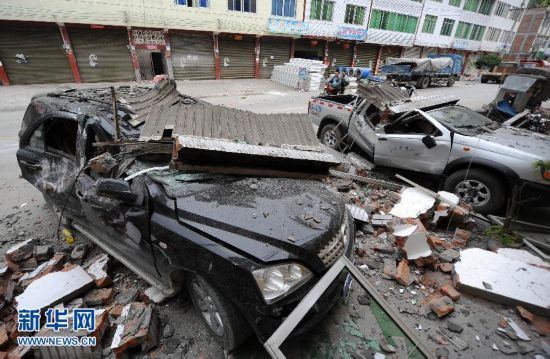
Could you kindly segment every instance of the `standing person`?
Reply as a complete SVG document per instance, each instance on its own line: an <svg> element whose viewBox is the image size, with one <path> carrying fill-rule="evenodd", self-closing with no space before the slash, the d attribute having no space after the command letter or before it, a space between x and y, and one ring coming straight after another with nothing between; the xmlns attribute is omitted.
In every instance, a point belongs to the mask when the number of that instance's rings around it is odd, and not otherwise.
<svg viewBox="0 0 550 359"><path fill-rule="evenodd" d="M339 94L344 94L345 90L345 89L349 84L349 82L345 72L343 72L341 76L341 85L340 89Z"/></svg>
<svg viewBox="0 0 550 359"><path fill-rule="evenodd" d="M338 70L336 70L334 74L330 77L329 78L327 82L327 88L326 90L327 94L333 95L338 94L341 88L342 84L342 79Z"/></svg>

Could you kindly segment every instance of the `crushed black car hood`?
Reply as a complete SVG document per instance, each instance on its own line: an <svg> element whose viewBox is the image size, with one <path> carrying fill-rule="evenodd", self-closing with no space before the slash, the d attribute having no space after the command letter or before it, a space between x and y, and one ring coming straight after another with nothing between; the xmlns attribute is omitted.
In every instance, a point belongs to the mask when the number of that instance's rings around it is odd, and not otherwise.
<svg viewBox="0 0 550 359"><path fill-rule="evenodd" d="M211 179L202 179L198 182L188 181L181 181L182 175L169 176L154 176L155 180L162 183L169 196L175 197L178 220L222 242L229 247L264 263L280 261L296 258L309 259L310 264L317 267L321 264L317 254L336 233L344 221L345 206L339 196L328 189L322 182L281 178L248 178L213 175Z"/></svg>

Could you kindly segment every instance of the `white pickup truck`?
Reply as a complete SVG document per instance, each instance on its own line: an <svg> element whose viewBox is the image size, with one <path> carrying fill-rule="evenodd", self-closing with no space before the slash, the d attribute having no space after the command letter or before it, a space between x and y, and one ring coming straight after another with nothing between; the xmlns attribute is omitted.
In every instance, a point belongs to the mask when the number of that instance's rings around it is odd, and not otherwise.
<svg viewBox="0 0 550 359"><path fill-rule="evenodd" d="M504 127L482 115L462 106L456 105L459 99L447 96L417 97L412 98L405 92L388 84L359 85L357 96L321 96L310 100L309 111L318 130L317 134L322 143L335 149L346 150L352 143L365 152L371 161L378 165L419 172L440 178L444 190L455 193L481 213L498 212L506 203L509 193L514 186L524 184L523 198L537 198L539 203L550 200L550 137L545 135L511 127Z"/></svg>

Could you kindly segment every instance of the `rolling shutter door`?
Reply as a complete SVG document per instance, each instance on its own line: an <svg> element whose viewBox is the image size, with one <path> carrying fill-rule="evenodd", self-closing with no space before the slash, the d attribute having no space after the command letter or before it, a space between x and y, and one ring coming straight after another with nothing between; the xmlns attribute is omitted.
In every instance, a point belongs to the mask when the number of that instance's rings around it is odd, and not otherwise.
<svg viewBox="0 0 550 359"><path fill-rule="evenodd" d="M409 47L405 48L403 55L403 57L408 58L420 58L421 56L422 51L422 47L416 46L412 46L414 47Z"/></svg>
<svg viewBox="0 0 550 359"><path fill-rule="evenodd" d="M177 80L202 80L215 79L215 70L214 61L213 42L212 35L201 35L177 33L171 33L170 37L172 56L172 63L174 78Z"/></svg>
<svg viewBox="0 0 550 359"><path fill-rule="evenodd" d="M324 55L324 45L325 47L324 41L307 39L296 39L295 44L295 57L299 58L302 57L310 59L319 60L323 61ZM316 45L312 45L312 41L317 41Z"/></svg>
<svg viewBox="0 0 550 359"><path fill-rule="evenodd" d="M351 66L353 58L353 44L349 43L342 42L338 43L334 42L329 42L329 60L333 71L334 69L332 65L335 59L336 67L341 66Z"/></svg>
<svg viewBox="0 0 550 359"><path fill-rule="evenodd" d="M261 38L260 49L260 78L265 79L270 79L274 65L282 65L290 60L290 39L286 38Z"/></svg>
<svg viewBox="0 0 550 359"><path fill-rule="evenodd" d="M242 37L242 40L235 40L234 37L223 37L219 36L219 47L221 63L221 78L224 79L254 78L255 50L255 39L251 37Z"/></svg>
<svg viewBox="0 0 550 359"><path fill-rule="evenodd" d="M380 61L380 65L385 65L386 63L386 58L391 57L401 58L401 47L391 46L382 46L381 56Z"/></svg>
<svg viewBox="0 0 550 359"><path fill-rule="evenodd" d="M128 48L128 38L127 31L122 29L100 29L70 28L69 33L81 76L83 82L122 81L127 81L135 79L135 75L132 63L130 52Z"/></svg>
<svg viewBox="0 0 550 359"><path fill-rule="evenodd" d="M0 25L0 58L12 84L57 83L65 83L74 81L67 56L62 46L63 42L57 25L38 26L20 25Z"/></svg>
<svg viewBox="0 0 550 359"><path fill-rule="evenodd" d="M356 62L356 67L365 67L373 69L375 68L377 55L380 45L368 44L362 43L364 44L358 44Z"/></svg>

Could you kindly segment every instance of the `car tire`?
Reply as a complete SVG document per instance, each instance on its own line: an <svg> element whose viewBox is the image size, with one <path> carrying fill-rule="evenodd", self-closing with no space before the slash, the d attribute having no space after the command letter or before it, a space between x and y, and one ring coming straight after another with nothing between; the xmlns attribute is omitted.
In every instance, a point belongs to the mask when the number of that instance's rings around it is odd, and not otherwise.
<svg viewBox="0 0 550 359"><path fill-rule="evenodd" d="M244 343L250 336L252 332L250 327L243 316L233 304L228 300L215 288L211 285L202 277L198 275L192 275L187 282L189 294L194 306L202 317L205 325L212 334L222 345L226 351L230 352L234 350Z"/></svg>
<svg viewBox="0 0 550 359"><path fill-rule="evenodd" d="M488 79L486 78L481 78L481 83L487 83L488 81Z"/></svg>
<svg viewBox="0 0 550 359"><path fill-rule="evenodd" d="M447 85L446 83L447 87L453 87L454 83L455 83L455 79L454 78L450 78L447 83Z"/></svg>
<svg viewBox="0 0 550 359"><path fill-rule="evenodd" d="M338 150L340 149L340 143L342 140L343 136L342 132L341 127L333 123L327 123L322 129L319 136L321 143L333 149Z"/></svg>
<svg viewBox="0 0 550 359"><path fill-rule="evenodd" d="M470 203L475 211L481 213L495 213L502 209L506 201L507 196L506 185L499 180L495 175L485 170L474 168L469 170L465 169L458 170L447 177L444 186L444 190L454 193L466 202Z"/></svg>
<svg viewBox="0 0 550 359"><path fill-rule="evenodd" d="M427 76L425 76L420 79L420 83L419 88L424 89L428 88L430 84L430 78Z"/></svg>

